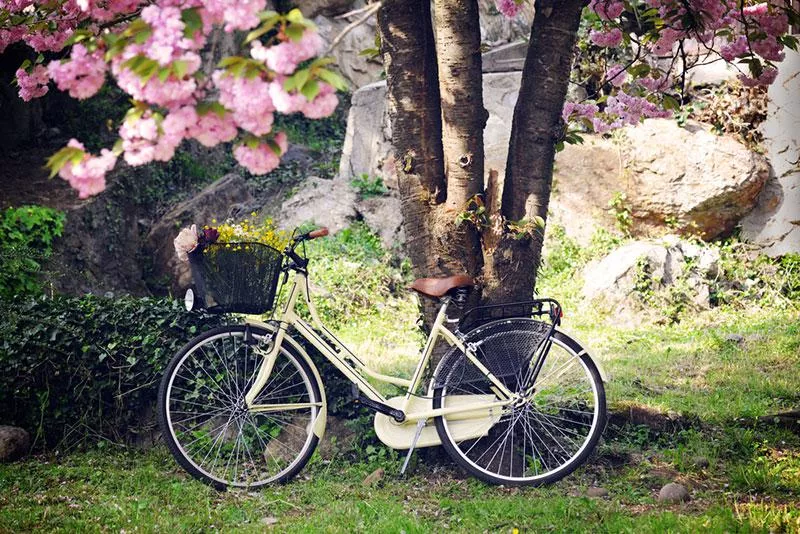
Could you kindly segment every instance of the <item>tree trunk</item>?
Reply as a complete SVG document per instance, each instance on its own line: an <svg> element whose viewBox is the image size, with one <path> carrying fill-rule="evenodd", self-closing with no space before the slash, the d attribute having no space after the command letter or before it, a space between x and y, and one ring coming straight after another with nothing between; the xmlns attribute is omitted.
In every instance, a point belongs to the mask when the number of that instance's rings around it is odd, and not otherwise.
<svg viewBox="0 0 800 534"><path fill-rule="evenodd" d="M404 226L407 238L408 251L416 273L441 273L434 258L429 252L433 248L432 223L429 216L432 209L444 200L446 194L441 139L440 101L434 40L430 17L430 3L426 0L385 0L378 13L378 23L381 35L381 46L387 81L388 106L392 129L392 139Z"/></svg>
<svg viewBox="0 0 800 534"><path fill-rule="evenodd" d="M483 148L483 131L488 115L483 106L479 13L477 0L434 0L439 85L441 97L442 139L447 196L445 204L438 211L435 224L435 231L440 239L435 251L452 271L460 271L476 278L480 275L483 261L480 247L479 232L482 219L478 213L474 219L458 224L459 214L475 208L471 204L483 190L484 153Z"/></svg>
<svg viewBox="0 0 800 534"><path fill-rule="evenodd" d="M546 219L551 191L555 146L563 136L563 123L561 115L567 92L577 33L585 0L536 1L536 11L522 76L521 86L513 117L511 136L501 203L499 212L505 222L525 220L530 224L536 216ZM537 272L541 259L544 229L535 230L530 234L513 234L501 226L493 228L494 235L489 240L494 245L485 249L484 300L492 302L526 299L532 297Z"/></svg>
<svg viewBox="0 0 800 534"><path fill-rule="evenodd" d="M469 223L457 225L457 215L466 209L467 200L482 191L483 157L482 129L486 120L482 102L478 14L476 0L444 1L437 11L437 44L434 40L429 0L385 0L378 14L384 64L387 76L388 106L392 127L392 139L406 239L406 246L417 277L440 276L465 273L477 277L480 273L482 258L477 229ZM426 325L431 323L437 307L435 302L423 298L423 309ZM436 43L443 52L444 63L437 68ZM443 153L443 140L448 149Z"/></svg>

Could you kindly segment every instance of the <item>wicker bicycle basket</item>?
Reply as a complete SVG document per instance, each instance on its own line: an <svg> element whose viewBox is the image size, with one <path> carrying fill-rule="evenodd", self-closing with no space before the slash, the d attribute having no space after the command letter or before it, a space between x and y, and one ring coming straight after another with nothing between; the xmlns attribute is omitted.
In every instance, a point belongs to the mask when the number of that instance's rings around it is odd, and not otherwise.
<svg viewBox="0 0 800 534"><path fill-rule="evenodd" d="M282 262L282 252L264 244L249 242L216 243L189 254L191 270L197 296L207 309L214 312L229 312L255 314L263 314L272 309L277 289Z"/></svg>

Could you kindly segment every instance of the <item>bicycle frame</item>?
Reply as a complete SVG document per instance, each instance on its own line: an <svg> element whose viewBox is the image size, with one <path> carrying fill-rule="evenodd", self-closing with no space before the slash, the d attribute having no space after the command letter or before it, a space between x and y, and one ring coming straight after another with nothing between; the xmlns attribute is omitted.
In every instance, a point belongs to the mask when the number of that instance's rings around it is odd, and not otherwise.
<svg viewBox="0 0 800 534"><path fill-rule="evenodd" d="M519 399L519 395L506 388L477 358L473 347L467 344L445 327L447 320L446 314L449 298L444 299L421 354L411 380L384 375L371 369L351 351L324 325L310 297L307 274L298 270L294 276L288 298L281 313L271 349L265 353L255 381L245 397L248 408L254 412L267 412L294 408L299 409L308 408L310 404L285 405L254 404L254 400L268 381L273 366L289 328L292 327L352 382L368 399L386 405L387 399L368 382L365 375L380 381L406 388L406 394L399 409L405 414L404 423L422 421L439 416L477 411L508 406ZM412 398L422 383L424 372L428 365L435 346L441 337L450 347L454 346L461 350L479 370L483 372L494 386L493 391L498 400L487 402L472 402L445 408L409 411L412 407ZM312 325L302 319L296 312L296 306L301 297L309 310Z"/></svg>

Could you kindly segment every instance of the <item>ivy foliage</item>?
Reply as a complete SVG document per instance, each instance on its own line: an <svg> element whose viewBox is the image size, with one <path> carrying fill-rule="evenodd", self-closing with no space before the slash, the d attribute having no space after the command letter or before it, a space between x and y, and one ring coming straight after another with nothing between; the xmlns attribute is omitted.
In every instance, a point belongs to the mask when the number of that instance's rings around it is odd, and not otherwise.
<svg viewBox="0 0 800 534"><path fill-rule="evenodd" d="M39 294L42 290L40 275L41 263L50 256L55 239L62 235L65 217L63 212L40 206L24 206L17 208L10 207L0 212L0 283L0 297L8 299L17 296Z"/></svg>
<svg viewBox="0 0 800 534"><path fill-rule="evenodd" d="M3 423L20 426L34 433L36 448L68 447L98 441L131 442L155 428L154 406L162 371L172 356L188 341L202 331L221 324L222 317L195 312L186 312L178 301L149 298L118 297L113 299L88 295L83 297L63 297L0 301L6 316L0 326L0 404L3 408Z"/></svg>

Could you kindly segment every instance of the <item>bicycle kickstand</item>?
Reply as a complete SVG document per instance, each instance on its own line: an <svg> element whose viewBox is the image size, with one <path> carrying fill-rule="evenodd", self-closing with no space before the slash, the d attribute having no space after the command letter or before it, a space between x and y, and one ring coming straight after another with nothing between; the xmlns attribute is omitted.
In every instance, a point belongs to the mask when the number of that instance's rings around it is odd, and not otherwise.
<svg viewBox="0 0 800 534"><path fill-rule="evenodd" d="M426 424L427 423L425 419L420 419L417 424L416 432L413 439L404 462L402 467L400 471L400 476L404 475L408 466L411 457L415 449L417 443L421 435L421 433Z"/></svg>

